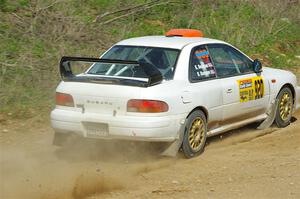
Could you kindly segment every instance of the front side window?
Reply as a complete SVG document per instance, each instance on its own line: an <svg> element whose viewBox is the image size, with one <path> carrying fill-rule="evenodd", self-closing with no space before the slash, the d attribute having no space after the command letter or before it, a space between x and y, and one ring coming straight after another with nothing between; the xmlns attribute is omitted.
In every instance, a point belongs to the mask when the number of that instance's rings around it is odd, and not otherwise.
<svg viewBox="0 0 300 199"><path fill-rule="evenodd" d="M245 56L241 53L235 49L229 46L225 45L216 44L214 45L208 45L208 48L212 58L214 66L215 66L217 72L217 76L223 78L221 77L226 77L233 76L245 73L253 72L252 69L252 62Z"/></svg>
<svg viewBox="0 0 300 199"><path fill-rule="evenodd" d="M224 46L218 45L214 45L208 47L211 54L212 59L217 72L218 77L222 77L233 76L239 74L238 68L235 66L233 61L226 47Z"/></svg>
<svg viewBox="0 0 300 199"><path fill-rule="evenodd" d="M231 47L227 46L228 52L233 62L233 63L238 69L240 73L244 73L253 72L252 61L250 60L244 55L235 49Z"/></svg>
<svg viewBox="0 0 300 199"><path fill-rule="evenodd" d="M162 75L165 80L172 79L174 74L176 64L180 51L176 49L171 49L152 47L125 46L115 46L102 56L102 59L125 60L145 62L156 68L160 71ZM136 65L134 66L127 66L123 64L108 64L96 63L88 72L88 74L94 74L110 76L130 77L143 78L147 77L145 73L141 67Z"/></svg>
<svg viewBox="0 0 300 199"><path fill-rule="evenodd" d="M191 56L190 69L190 79L193 81L199 81L207 79L215 78L216 76L216 71L214 66L213 66L209 52L205 46L198 46L192 50Z"/></svg>

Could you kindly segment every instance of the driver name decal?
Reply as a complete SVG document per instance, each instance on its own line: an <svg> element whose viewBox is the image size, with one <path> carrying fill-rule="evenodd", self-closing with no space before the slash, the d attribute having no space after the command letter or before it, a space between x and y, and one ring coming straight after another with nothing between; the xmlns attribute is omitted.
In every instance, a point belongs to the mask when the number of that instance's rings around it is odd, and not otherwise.
<svg viewBox="0 0 300 199"><path fill-rule="evenodd" d="M193 64L193 68L192 72L195 79L200 79L211 78L216 76L216 72L215 68L211 62L208 50L204 48L197 50L194 53Z"/></svg>
<svg viewBox="0 0 300 199"><path fill-rule="evenodd" d="M212 64L210 63L205 64L204 62L200 62L200 64L194 65L195 71L198 77L210 77L211 75L215 75L215 70Z"/></svg>

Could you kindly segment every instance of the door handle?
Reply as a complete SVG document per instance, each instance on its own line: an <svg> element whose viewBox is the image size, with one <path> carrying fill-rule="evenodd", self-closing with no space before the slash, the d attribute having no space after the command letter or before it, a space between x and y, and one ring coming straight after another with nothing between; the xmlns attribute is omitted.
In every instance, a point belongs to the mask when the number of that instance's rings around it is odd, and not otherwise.
<svg viewBox="0 0 300 199"><path fill-rule="evenodd" d="M233 91L233 89L229 88L228 90L227 88L227 93L232 93Z"/></svg>

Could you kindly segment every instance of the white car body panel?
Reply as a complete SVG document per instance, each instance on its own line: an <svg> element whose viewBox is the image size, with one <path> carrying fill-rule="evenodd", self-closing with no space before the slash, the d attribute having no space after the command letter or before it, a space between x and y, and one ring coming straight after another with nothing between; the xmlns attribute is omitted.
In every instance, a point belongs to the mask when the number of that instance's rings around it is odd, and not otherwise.
<svg viewBox="0 0 300 199"><path fill-rule="evenodd" d="M200 37L188 37L190 38L182 37L175 37L155 36L147 36L143 37L140 37L127 39L119 42L115 45L137 46L143 46L158 47L165 48L182 49L186 46L190 44L195 46L195 44L200 45L200 44L215 43L225 43L225 42L218 40Z"/></svg>
<svg viewBox="0 0 300 199"><path fill-rule="evenodd" d="M295 75L287 71L269 68L265 67L260 75L264 80L265 93L263 98L244 103L240 103L239 88L237 81L242 79L255 77L259 75L254 73L220 79L216 79L194 83L189 82L189 63L191 50L196 46L209 43L228 44L222 41L205 38L188 38L156 36L150 36L125 40L118 43L115 45L141 46L145 46L182 49L178 59L173 80L164 81L160 84L149 87L139 87L89 83L69 82L61 82L57 88L56 92L67 93L73 95L75 107L71 107L57 106L51 113L51 124L55 131L64 133L71 132L77 133L84 137L95 137L101 139L122 139L152 141L163 141L170 142L179 138L180 129L188 115L195 109L200 108L207 114L208 124L209 136L224 132L244 125L252 122L264 120L267 116L266 114L272 102L276 97L283 86L288 85L295 89L295 103L294 111L300 107L300 89L297 85L297 81ZM147 99L165 101L169 106L168 112L158 113L139 113L127 112L127 102L131 99ZM89 125L108 129L104 135L98 136L87 135ZM275 79L276 83L271 82Z"/></svg>

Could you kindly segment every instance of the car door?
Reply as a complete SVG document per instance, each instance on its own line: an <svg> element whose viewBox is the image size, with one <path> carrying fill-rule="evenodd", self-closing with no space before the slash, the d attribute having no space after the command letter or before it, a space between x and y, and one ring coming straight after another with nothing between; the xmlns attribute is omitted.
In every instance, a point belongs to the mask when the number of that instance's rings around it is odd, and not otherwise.
<svg viewBox="0 0 300 199"><path fill-rule="evenodd" d="M267 108L270 101L270 87L269 82L265 76L263 72L258 74L254 72L253 67L253 62L249 58L233 47L227 46L228 52L234 64L238 69L241 74L241 78L237 79L240 100L238 101L240 102L239 106L245 118L249 117L253 117L260 114L265 113Z"/></svg>
<svg viewBox="0 0 300 199"><path fill-rule="evenodd" d="M190 59L189 73L190 89L193 96L193 100L194 102L193 107L203 106L207 109L209 117L208 125L208 129L211 130L218 127L219 123L222 119L222 87L219 81L216 77L216 71L214 67L206 46L205 45L201 45L193 48L191 52Z"/></svg>
<svg viewBox="0 0 300 199"><path fill-rule="evenodd" d="M232 123L247 119L261 114L265 112L267 107L268 99L267 95L269 91L268 82L264 80L263 74L256 74L252 69L252 61L240 52L232 47L225 44L212 44L207 46L212 59L212 61L216 69L217 77L221 80L222 86L223 103L222 122L223 125Z"/></svg>

